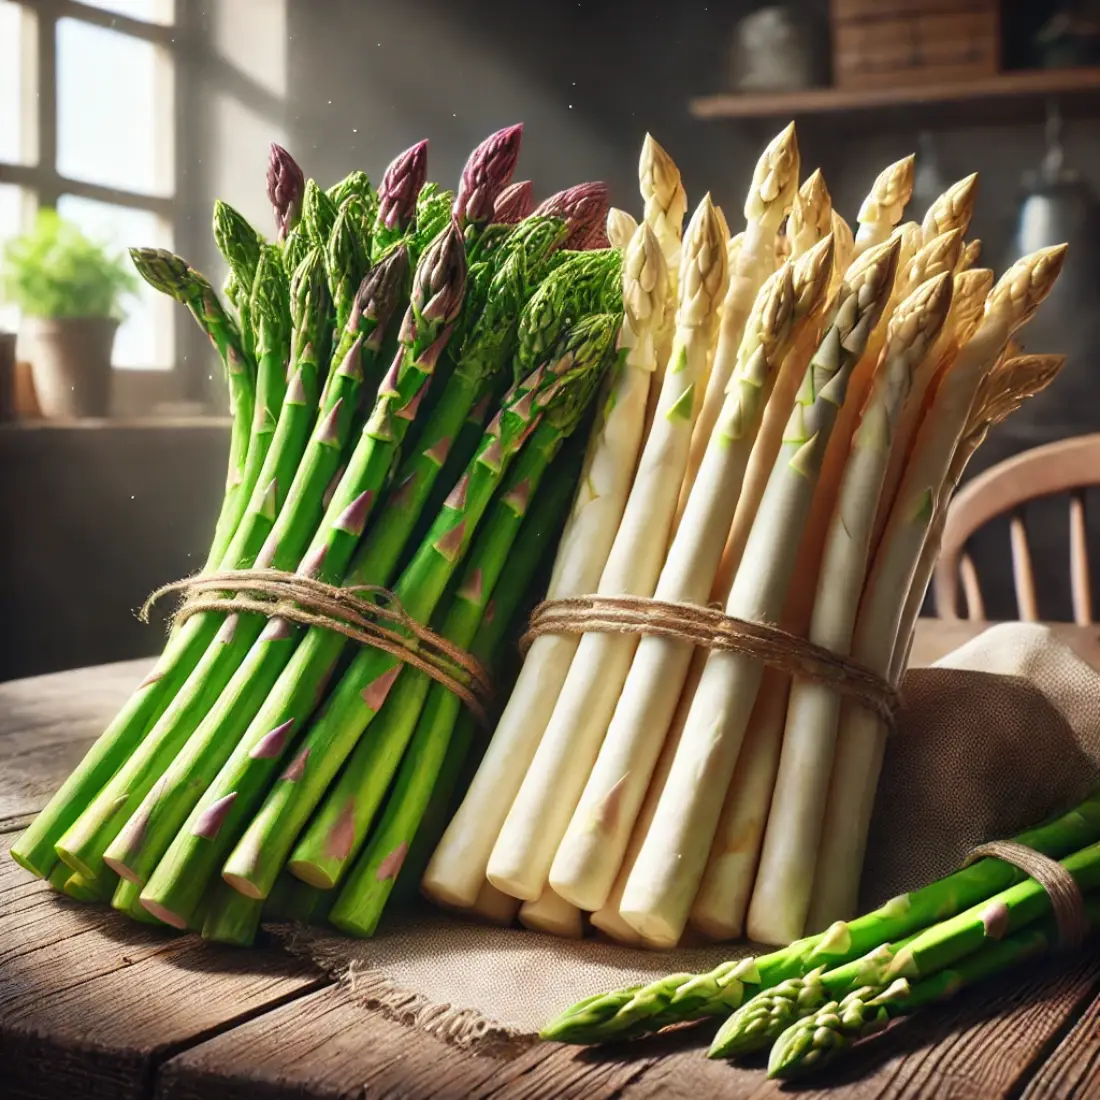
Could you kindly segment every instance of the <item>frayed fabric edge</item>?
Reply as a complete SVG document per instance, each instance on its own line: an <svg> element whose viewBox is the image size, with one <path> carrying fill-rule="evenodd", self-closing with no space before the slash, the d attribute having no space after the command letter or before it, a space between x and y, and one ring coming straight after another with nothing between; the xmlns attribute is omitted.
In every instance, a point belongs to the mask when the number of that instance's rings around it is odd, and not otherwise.
<svg viewBox="0 0 1100 1100"><path fill-rule="evenodd" d="M306 926L290 923L271 923L263 926L290 955L310 961L344 988L350 997L365 1008L376 1009L405 1025L431 1035L450 1045L484 1056L499 1057L517 1056L538 1042L537 1034L523 1032L487 1017L473 1009L433 1003L425 997L402 986L383 971L349 963L325 947L322 939Z"/></svg>

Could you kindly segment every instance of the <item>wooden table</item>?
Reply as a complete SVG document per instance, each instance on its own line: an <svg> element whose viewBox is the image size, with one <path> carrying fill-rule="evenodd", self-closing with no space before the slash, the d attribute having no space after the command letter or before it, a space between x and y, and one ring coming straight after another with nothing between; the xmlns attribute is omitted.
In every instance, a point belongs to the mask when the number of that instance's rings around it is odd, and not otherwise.
<svg viewBox="0 0 1100 1100"><path fill-rule="evenodd" d="M134 924L108 910L80 906L57 896L5 858L0 860L0 1097L190 1100L326 1097L457 1098L549 1100L763 1098L784 1095L760 1070L710 1062L703 1055L706 1027L631 1045L592 1051L543 1043L508 1061L462 1052L352 1003L340 987L271 947L236 951ZM809 1095L847 1100L919 1098L1055 1100L1100 1097L1100 956L1096 952L1069 963L1046 963L904 1024L834 1071ZM139 661L0 684L0 845L3 849L53 791L150 663ZM975 633L974 626L922 626L914 654L916 664L933 660ZM1098 632L1068 629L1067 637L1100 667Z"/></svg>

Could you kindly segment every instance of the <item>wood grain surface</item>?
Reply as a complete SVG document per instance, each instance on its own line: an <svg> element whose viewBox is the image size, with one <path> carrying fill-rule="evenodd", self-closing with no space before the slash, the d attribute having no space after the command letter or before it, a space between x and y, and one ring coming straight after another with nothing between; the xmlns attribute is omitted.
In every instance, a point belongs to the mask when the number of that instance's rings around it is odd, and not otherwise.
<svg viewBox="0 0 1100 1100"><path fill-rule="evenodd" d="M460 1100L705 1100L761 1100L790 1093L765 1079L760 1062L737 1067L703 1057L714 1025L691 1027L645 1041L590 1050L543 1043L505 1057L462 1051L352 1001L346 991L269 946L242 952L133 923L105 908L81 906L60 897L5 858L0 861L0 1097L70 1100L124 1098L170 1100L260 1100L343 1097ZM894 1026L798 1096L851 1100L1085 1100L1100 1096L1100 954L1095 950L1073 961L1044 963ZM0 846L41 806L149 664L130 662L0 685ZM975 624L921 625L914 663L927 664L977 633ZM1096 632L1062 633L1079 651L1100 661Z"/></svg>

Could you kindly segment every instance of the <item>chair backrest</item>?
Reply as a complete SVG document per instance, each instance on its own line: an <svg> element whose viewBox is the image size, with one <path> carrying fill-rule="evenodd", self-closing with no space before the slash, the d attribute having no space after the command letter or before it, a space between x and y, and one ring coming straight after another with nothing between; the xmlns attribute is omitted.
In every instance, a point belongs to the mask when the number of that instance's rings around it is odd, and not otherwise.
<svg viewBox="0 0 1100 1100"><path fill-rule="evenodd" d="M965 485L949 505L934 582L937 613L941 618L957 619L958 582L961 577L968 618L975 621L986 618L976 570L965 546L970 538L990 520L1010 513L1010 541L1014 583L1019 619L1032 622L1039 619L1034 575L1023 508L1031 500L1063 493L1069 493L1069 570L1074 620L1081 625L1091 625L1091 593L1085 520L1085 488L1100 485L1100 433L1062 440L1032 449L993 466Z"/></svg>

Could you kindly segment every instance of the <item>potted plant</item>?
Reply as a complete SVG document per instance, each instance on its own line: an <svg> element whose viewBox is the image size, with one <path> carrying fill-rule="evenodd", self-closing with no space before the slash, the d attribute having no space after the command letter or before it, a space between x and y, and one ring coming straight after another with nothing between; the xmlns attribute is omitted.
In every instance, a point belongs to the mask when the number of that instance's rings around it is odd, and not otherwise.
<svg viewBox="0 0 1100 1100"><path fill-rule="evenodd" d="M23 313L22 334L40 407L47 418L105 417L109 405L112 351L117 328L123 316L121 301L136 289L136 280L121 258L85 236L75 225L62 219L52 210L41 210L31 231L8 242L4 249L0 283L4 296L15 303Z"/></svg>

